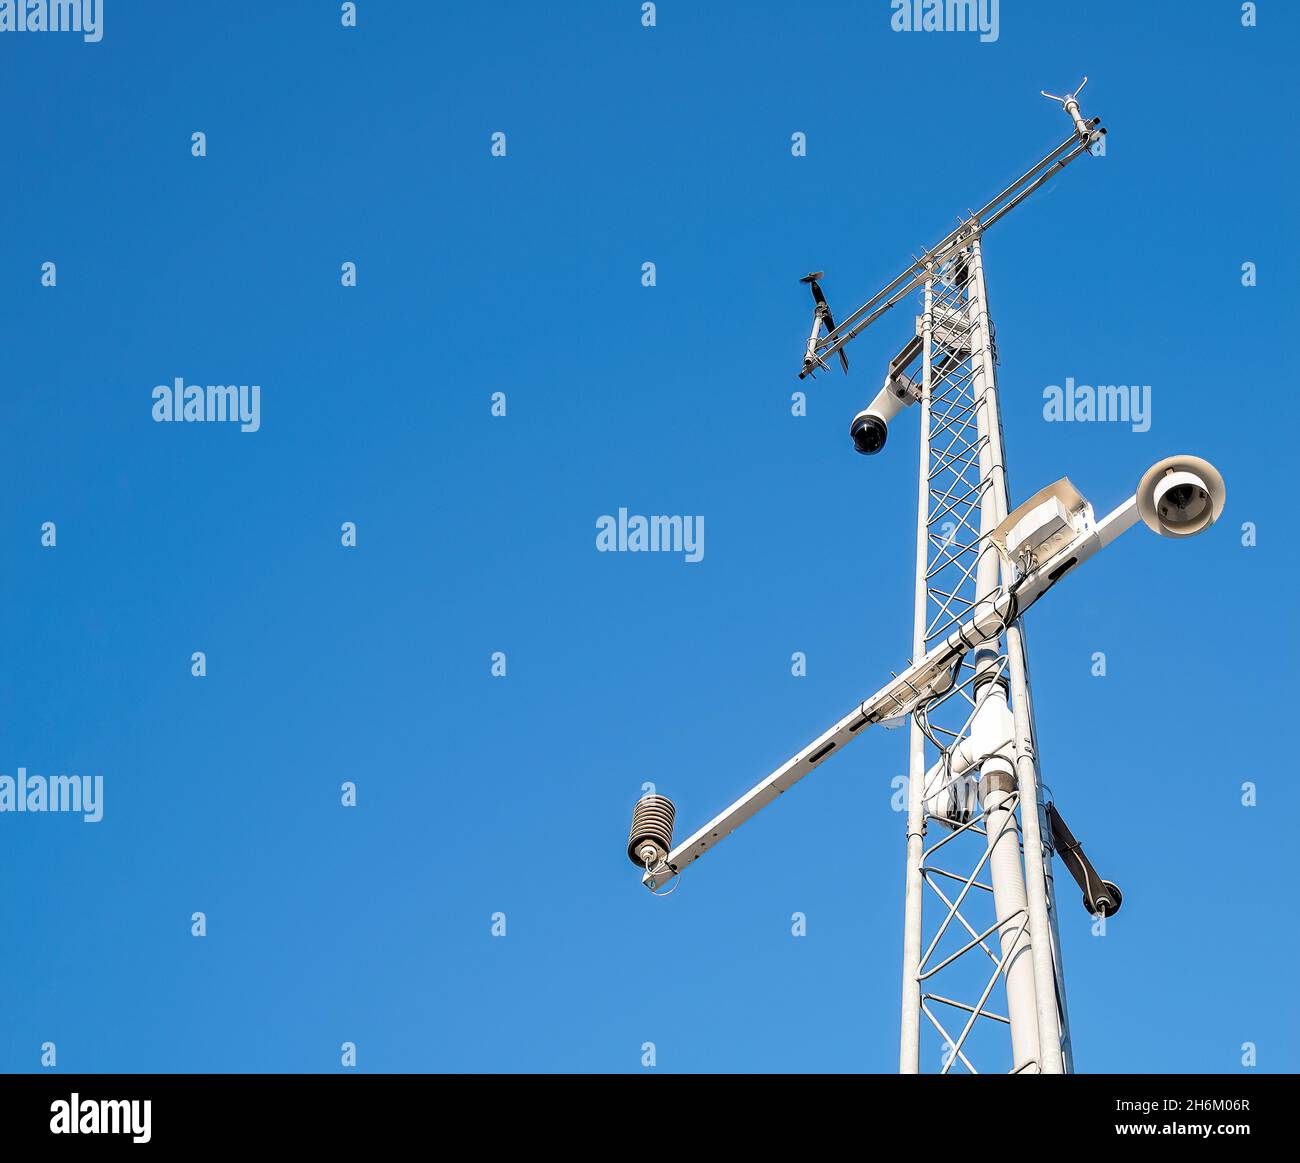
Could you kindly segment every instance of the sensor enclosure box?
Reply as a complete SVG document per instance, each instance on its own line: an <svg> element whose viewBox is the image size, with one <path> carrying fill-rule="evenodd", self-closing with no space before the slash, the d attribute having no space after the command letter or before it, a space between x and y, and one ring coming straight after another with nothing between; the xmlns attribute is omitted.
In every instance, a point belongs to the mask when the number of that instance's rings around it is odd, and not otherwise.
<svg viewBox="0 0 1300 1163"><path fill-rule="evenodd" d="M1030 562L1040 565L1053 557L1094 524L1092 506L1079 493L1067 478L1063 478L1038 492L1017 508L994 530L991 539L1005 559L1026 572Z"/></svg>
<svg viewBox="0 0 1300 1163"><path fill-rule="evenodd" d="M1055 543L1063 532L1071 537L1073 533L1069 512L1056 497L1049 497L1024 514L1006 534L1006 549L1011 556L1018 559L1031 552L1039 559L1046 559L1038 551L1045 546Z"/></svg>

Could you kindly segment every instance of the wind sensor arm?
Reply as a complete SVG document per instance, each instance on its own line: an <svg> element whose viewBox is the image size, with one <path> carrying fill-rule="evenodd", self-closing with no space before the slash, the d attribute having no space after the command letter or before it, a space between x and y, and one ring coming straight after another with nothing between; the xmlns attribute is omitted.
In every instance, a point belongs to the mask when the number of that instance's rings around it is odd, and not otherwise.
<svg viewBox="0 0 1300 1163"><path fill-rule="evenodd" d="M805 361L815 361L825 370L826 364L817 357L815 353L823 323L828 334L833 333L836 327L824 294L818 282L824 277L824 272L816 271L804 276L800 281L809 285L814 299L814 309L812 327L806 349ZM843 371L848 374L848 361L846 353L841 346L838 352Z"/></svg>
<svg viewBox="0 0 1300 1163"><path fill-rule="evenodd" d="M1076 135L1081 139L1086 139L1090 136L1094 122L1090 123L1082 117L1078 100L1078 95L1087 84L1088 79L1085 74L1081 83L1073 92L1063 96L1059 96L1040 90L1041 95L1051 100L1060 102L1064 111L1073 119Z"/></svg>
<svg viewBox="0 0 1300 1163"><path fill-rule="evenodd" d="M1060 103L1074 123L1074 133L921 256L837 327L827 318L827 334L819 335L821 320L817 316L806 347L800 379L826 367L828 358L838 353L844 361L843 348L886 312L924 284L931 273L939 268L948 257L1002 218L1058 172L1090 149L1107 132L1100 124L1100 118L1084 119L1079 108L1078 95L1087 81L1086 76L1079 88L1065 97L1043 94ZM803 281L816 283L813 276L806 276ZM823 272L817 272L815 279L821 279Z"/></svg>

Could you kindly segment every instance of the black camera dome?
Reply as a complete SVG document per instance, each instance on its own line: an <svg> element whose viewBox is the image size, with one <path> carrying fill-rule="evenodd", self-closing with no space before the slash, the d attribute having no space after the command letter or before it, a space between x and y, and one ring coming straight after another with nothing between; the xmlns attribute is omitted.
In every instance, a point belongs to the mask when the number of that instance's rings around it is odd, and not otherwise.
<svg viewBox="0 0 1300 1163"><path fill-rule="evenodd" d="M878 453L885 445L888 431L886 423L877 416L866 414L854 418L850 432L856 451L868 455Z"/></svg>

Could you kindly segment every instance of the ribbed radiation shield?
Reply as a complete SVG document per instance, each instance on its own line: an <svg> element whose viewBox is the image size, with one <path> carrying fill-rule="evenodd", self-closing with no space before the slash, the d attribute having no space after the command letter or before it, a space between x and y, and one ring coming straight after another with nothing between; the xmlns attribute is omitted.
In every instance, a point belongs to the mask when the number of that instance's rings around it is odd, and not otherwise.
<svg viewBox="0 0 1300 1163"><path fill-rule="evenodd" d="M672 802L665 797L653 794L642 797L635 805L629 834L628 853L630 860L639 867L644 867L645 863L638 854L638 850L647 843L651 843L661 850L661 859L671 851L675 808Z"/></svg>

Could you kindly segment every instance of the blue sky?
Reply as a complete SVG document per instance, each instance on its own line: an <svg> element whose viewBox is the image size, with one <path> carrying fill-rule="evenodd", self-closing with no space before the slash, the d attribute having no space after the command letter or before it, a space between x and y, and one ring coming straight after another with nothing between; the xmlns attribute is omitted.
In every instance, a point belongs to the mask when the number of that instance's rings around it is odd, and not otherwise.
<svg viewBox="0 0 1300 1163"><path fill-rule="evenodd" d="M5 342L1 770L102 774L105 819L0 814L0 1069L36 1071L46 1041L65 1071L336 1071L348 1040L361 1070L641 1071L641 1044L655 1042L659 1071L894 1070L897 1060L904 818L890 810L890 780L905 770L905 733L868 735L693 869L671 899L650 900L623 852L630 809L646 780L676 800L682 837L872 692L909 653L916 421L906 416L880 458L854 456L846 432L908 328L907 307L853 344L853 372L807 383L808 416L789 412L810 304L797 277L818 267L842 316L1067 133L1068 121L1037 93L1089 81L1083 107L1110 126L1106 157L1084 160L988 235L984 257L997 333L1013 500L1066 473L1103 513L1161 456L1186 450L1212 458L1229 482L1222 524L1184 545L1136 531L1052 593L1028 618L1045 780L1125 906L1100 940L1068 887L1062 894L1066 973L1080 1070L1236 1072L1247 1041L1266 1072L1300 1069L1295 998L1281 986L1297 951L1285 831L1300 805L1283 756L1293 692L1295 550L1283 435L1290 399L1260 415L1296 321L1293 133L1284 99L1298 17L1271 3L1253 30L1230 3L1001 3L999 37L891 32L887 3L662 3L649 30L636 3L360 4L358 28L342 29L334 3L184 5L108 2L102 43L55 34L0 34L9 224L0 262ZM152 391L175 379L261 385L261 428L152 422ZM619 509L705 517L705 558L596 552L595 520ZM1152 426L1043 422L1042 391L1065 381L1151 385Z"/></svg>

